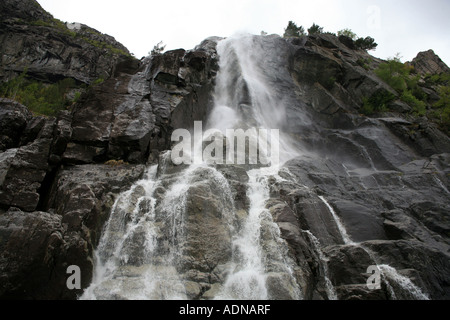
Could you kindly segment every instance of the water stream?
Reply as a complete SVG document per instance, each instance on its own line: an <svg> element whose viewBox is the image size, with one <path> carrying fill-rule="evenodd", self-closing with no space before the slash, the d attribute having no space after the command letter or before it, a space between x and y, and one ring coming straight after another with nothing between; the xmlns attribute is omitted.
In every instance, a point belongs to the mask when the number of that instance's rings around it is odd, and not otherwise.
<svg viewBox="0 0 450 320"><path fill-rule="evenodd" d="M269 283L274 283L285 288L285 298L301 299L301 291L294 276L292 262L288 256L287 244L280 238L280 231L266 208L266 201L270 198L268 179L277 173L280 166L277 160L267 166L246 169L249 180L247 187L249 206L246 217L240 227L236 228L236 212L230 187L222 173L203 159L173 174L166 173L170 159L170 151L161 155L159 165L150 167L145 177L117 198L95 254L95 267L93 281L83 294L82 299L188 299L185 277L182 271L184 249L188 237L185 225L190 189L197 184L206 183L218 190L219 204L223 223L232 234L232 258L228 265L227 275L215 299L273 299ZM210 116L208 127L220 130L225 136L227 129L243 128L274 129L280 127L282 108L272 96L250 50L253 38L249 36L238 39L228 39L220 42L217 47L220 58L220 70L217 77L215 93L215 107ZM259 153L269 158L274 154L274 147L278 148L278 141L260 145ZM284 160L296 154L282 137L280 157ZM203 145L201 141L195 141L194 148ZM247 112L241 111L245 102ZM240 86L234 82L239 77ZM194 156L199 154L193 149Z"/></svg>

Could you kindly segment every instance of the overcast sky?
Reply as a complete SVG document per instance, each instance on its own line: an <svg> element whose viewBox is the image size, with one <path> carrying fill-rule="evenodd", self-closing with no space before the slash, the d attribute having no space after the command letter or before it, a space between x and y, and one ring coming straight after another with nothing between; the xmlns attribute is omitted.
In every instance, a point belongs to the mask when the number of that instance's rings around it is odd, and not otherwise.
<svg viewBox="0 0 450 320"><path fill-rule="evenodd" d="M385 59L400 53L403 61L410 61L421 51L432 49L450 66L450 0L444 0L308 0L119 0L38 0L42 7L55 17L65 22L80 22L114 37L139 58L147 55L154 45L161 41L166 45L166 50L181 48L192 49L204 39L210 36L230 36L237 32L247 32L259 35L261 31L282 35L289 19L308 29L314 22L324 27L324 31L336 32L348 27L359 36L372 36L379 45L376 51L371 51L372 55Z"/></svg>

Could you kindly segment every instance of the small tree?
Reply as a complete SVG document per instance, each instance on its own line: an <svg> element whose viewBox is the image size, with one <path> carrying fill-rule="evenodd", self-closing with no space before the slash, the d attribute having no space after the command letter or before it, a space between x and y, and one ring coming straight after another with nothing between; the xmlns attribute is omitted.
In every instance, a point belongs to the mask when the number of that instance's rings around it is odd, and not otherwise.
<svg viewBox="0 0 450 320"><path fill-rule="evenodd" d="M288 25L285 30L283 37L285 38L294 37L300 37L304 35L305 35L305 31L303 27L302 26L298 27L293 21L289 21Z"/></svg>
<svg viewBox="0 0 450 320"><path fill-rule="evenodd" d="M345 36L352 39L353 40L354 40L358 37L357 36L354 32L350 31L352 30L347 28L339 31L338 31L337 35L340 36Z"/></svg>
<svg viewBox="0 0 450 320"><path fill-rule="evenodd" d="M323 27L319 27L321 26L315 24L314 22L313 24L308 30L308 34L311 35L319 34L323 33Z"/></svg>
<svg viewBox="0 0 450 320"><path fill-rule="evenodd" d="M360 49L368 51L369 50L375 50L378 45L373 38L369 37L365 37L367 38L358 38L355 42L355 46Z"/></svg>
<svg viewBox="0 0 450 320"><path fill-rule="evenodd" d="M165 48L167 46L163 44L163 41L160 41L157 45L156 44L150 53L152 55L157 55L162 54Z"/></svg>

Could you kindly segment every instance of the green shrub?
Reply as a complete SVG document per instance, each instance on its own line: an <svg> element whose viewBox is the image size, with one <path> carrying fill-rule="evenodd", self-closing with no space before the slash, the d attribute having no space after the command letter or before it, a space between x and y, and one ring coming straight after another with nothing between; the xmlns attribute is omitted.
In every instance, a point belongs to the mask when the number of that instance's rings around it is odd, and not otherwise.
<svg viewBox="0 0 450 320"><path fill-rule="evenodd" d="M76 103L80 100L81 96L81 92L80 91L76 91L74 97L73 102Z"/></svg>
<svg viewBox="0 0 450 320"><path fill-rule="evenodd" d="M314 35L323 33L323 27L319 27L321 26L315 24L314 22L313 24L308 30L308 34L310 35Z"/></svg>
<svg viewBox="0 0 450 320"><path fill-rule="evenodd" d="M369 37L363 38L358 38L355 42L355 44L356 48L364 50L375 50L378 45L373 38L368 36Z"/></svg>
<svg viewBox="0 0 450 320"><path fill-rule="evenodd" d="M105 81L103 77L100 77L98 78L91 83L91 86L96 86L101 84Z"/></svg>
<svg viewBox="0 0 450 320"><path fill-rule="evenodd" d="M364 98L363 100L363 104L360 110L361 113L367 116L369 116L373 114L374 112L374 107L369 103L369 99L368 98Z"/></svg>
<svg viewBox="0 0 450 320"><path fill-rule="evenodd" d="M370 63L372 63L372 61L369 57L368 59L359 58L356 62L359 66L363 67L367 71L371 69L370 67Z"/></svg>
<svg viewBox="0 0 450 320"><path fill-rule="evenodd" d="M73 37L77 37L77 33L69 29L65 23L57 19L52 19L46 21L40 20L36 20L29 23L30 24L36 26L49 27L57 29L60 33Z"/></svg>
<svg viewBox="0 0 450 320"><path fill-rule="evenodd" d="M440 88L439 91L440 100L433 105L434 108L450 108L450 86L444 86Z"/></svg>
<svg viewBox="0 0 450 320"><path fill-rule="evenodd" d="M426 114L426 106L425 102L421 101L414 96L411 91L407 90L404 90L400 98L403 101L412 107L414 115L423 116Z"/></svg>
<svg viewBox="0 0 450 320"><path fill-rule="evenodd" d="M420 79L420 75L411 75L413 67L406 63L402 63L398 57L390 59L386 62L379 65L375 72L380 78L400 94L400 99L412 107L413 114L417 116L422 116L426 115L426 102L427 97L426 93L422 90L418 84Z"/></svg>
<svg viewBox="0 0 450 320"><path fill-rule="evenodd" d="M166 45L164 45L163 41L160 41L159 43L155 45L150 53L150 55L158 55L162 54L162 53L165 49Z"/></svg>
<svg viewBox="0 0 450 320"><path fill-rule="evenodd" d="M333 76L330 77L325 79L319 82L324 86L322 87L326 88L327 90L331 90L334 86L336 82L336 78Z"/></svg>
<svg viewBox="0 0 450 320"><path fill-rule="evenodd" d="M283 37L285 38L294 37L300 37L304 35L305 35L305 31L303 27L303 26L298 27L293 21L289 21L288 25L285 30Z"/></svg>
<svg viewBox="0 0 450 320"><path fill-rule="evenodd" d="M450 134L450 86L442 86L439 90L440 100L433 105L433 110L434 108L433 114L437 121L440 125L443 130L449 134Z"/></svg>
<svg viewBox="0 0 450 320"><path fill-rule="evenodd" d="M399 93L401 93L408 88L407 80L409 76L411 71L411 67L407 65L402 63L398 58L389 59L386 63L381 63L375 71L378 77L379 77L390 86Z"/></svg>
<svg viewBox="0 0 450 320"><path fill-rule="evenodd" d="M395 100L395 95L394 95L388 91L382 90L378 90L368 98L363 98L363 105L360 112L366 115L370 115L377 112L384 112L388 111L387 105L392 101Z"/></svg>
<svg viewBox="0 0 450 320"><path fill-rule="evenodd" d="M450 84L450 73L441 73L443 74L438 74L432 75L428 74L425 78L425 82L429 85L443 85L445 86Z"/></svg>
<svg viewBox="0 0 450 320"><path fill-rule="evenodd" d="M67 78L54 84L45 84L41 82L30 80L26 78L26 71L18 77L5 83L0 86L0 96L7 98L12 99L28 107L29 110L37 114L51 116L55 115L59 111L64 109L74 103L75 99L71 100L66 97L69 90L76 87L76 81L70 78Z"/></svg>
<svg viewBox="0 0 450 320"><path fill-rule="evenodd" d="M345 36L352 39L352 40L356 40L357 39L357 35L350 30L352 29L344 29L337 32L338 37L339 36Z"/></svg>

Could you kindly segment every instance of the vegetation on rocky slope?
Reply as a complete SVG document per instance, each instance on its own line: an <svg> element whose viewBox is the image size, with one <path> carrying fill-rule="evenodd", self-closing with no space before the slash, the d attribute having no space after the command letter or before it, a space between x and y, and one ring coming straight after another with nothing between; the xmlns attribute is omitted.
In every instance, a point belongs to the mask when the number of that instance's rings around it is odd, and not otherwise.
<svg viewBox="0 0 450 320"><path fill-rule="evenodd" d="M356 49L369 50L374 50L378 45L373 38L369 37L358 37L349 29L345 29L338 31L337 36L342 36L347 37L349 42L351 42ZM284 38L306 36L305 30L303 26L298 26L294 21L289 21L287 26L283 35ZM315 23L307 30L309 35L316 35L324 33L323 27L321 27ZM325 32L326 34L336 35L335 33Z"/></svg>
<svg viewBox="0 0 450 320"><path fill-rule="evenodd" d="M381 64L374 70L375 74L391 87L398 93L401 100L411 107L411 115L418 117L426 116L429 120L438 124L441 130L449 134L450 122L450 87L449 85L450 73L444 73L437 75L433 75L429 74L424 76L417 73L413 66L408 63L402 63L398 57L394 57ZM395 96L385 92L383 95L377 95L365 100L362 110L365 114L370 115L376 112L394 111L388 108L389 102L395 100ZM434 102L429 89L427 94L427 88L432 90L438 94L438 98L434 97Z"/></svg>
<svg viewBox="0 0 450 320"><path fill-rule="evenodd" d="M448 134L450 133L450 87L449 85L450 73L432 74L428 74L424 75L416 71L411 63L402 63L398 55L378 65L375 69L371 67L371 63L365 59L359 59L356 63L369 72L373 72L382 80L397 92L400 100L408 105L411 109L408 113L415 117L426 117L428 120L437 124L441 130ZM385 90L379 90L369 97L364 97L360 112L368 116L384 112L391 112L396 111L389 107L397 98L393 93ZM359 37L349 29L344 29L337 32L337 34L326 32L328 34L345 38L345 42L351 47L367 51L376 49L377 45L374 39L370 37ZM285 38L302 37L307 35L303 26L298 26L294 21L289 21L283 36ZM314 23L307 31L308 35L312 36L324 33L323 28Z"/></svg>
<svg viewBox="0 0 450 320"><path fill-rule="evenodd" d="M20 19L17 20L18 23L28 25L40 27L46 27L51 28L61 34L87 43L97 48L105 50L111 54L114 54L127 56L131 56L131 54L125 50L117 47L101 39L102 37L101 33L93 29L85 27L82 32L76 31L69 29L65 23L58 19L54 18L48 20L41 20L27 21Z"/></svg>
<svg viewBox="0 0 450 320"><path fill-rule="evenodd" d="M16 101L28 107L34 114L52 116L56 115L58 111L63 110L70 106L80 98L81 92L74 79L66 78L55 83L51 84L46 84L40 81L32 80L26 78L26 70L18 77L0 85L0 97L8 98Z"/></svg>
<svg viewBox="0 0 450 320"><path fill-rule="evenodd" d="M65 78L54 83L48 83L33 79L27 75L26 69L20 76L4 83L0 83L0 98L6 98L11 99L20 103L27 107L34 115L52 116L56 116L59 111L70 109L81 97L83 93L104 82L104 78L98 78L89 85L77 83L73 78Z"/></svg>

